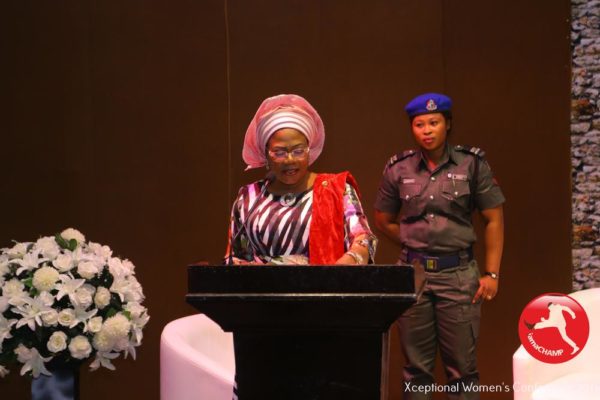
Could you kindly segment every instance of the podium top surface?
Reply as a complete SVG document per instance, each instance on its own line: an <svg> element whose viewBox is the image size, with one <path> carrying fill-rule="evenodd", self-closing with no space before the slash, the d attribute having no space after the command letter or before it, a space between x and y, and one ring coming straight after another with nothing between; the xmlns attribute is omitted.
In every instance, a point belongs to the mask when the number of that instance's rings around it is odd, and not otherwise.
<svg viewBox="0 0 600 400"><path fill-rule="evenodd" d="M414 296L415 291L414 272L413 267L408 265L331 266L282 265L221 266L201 265L197 264L188 266L188 295L199 294L224 294L231 293L260 294L280 294L289 293L306 294L310 293L353 294L389 294Z"/></svg>
<svg viewBox="0 0 600 400"><path fill-rule="evenodd" d="M416 300L414 270L412 266L392 265L340 266L226 266L193 265L188 268L188 287L187 302L218 323L226 331L242 332L261 330L294 332L353 331L385 331L396 318Z"/></svg>

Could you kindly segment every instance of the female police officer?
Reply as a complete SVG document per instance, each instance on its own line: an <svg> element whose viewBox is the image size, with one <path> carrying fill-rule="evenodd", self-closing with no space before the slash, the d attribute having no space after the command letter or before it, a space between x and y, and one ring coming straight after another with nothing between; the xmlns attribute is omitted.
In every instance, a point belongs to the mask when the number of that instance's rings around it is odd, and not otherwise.
<svg viewBox="0 0 600 400"><path fill-rule="evenodd" d="M478 335L481 300L493 300L498 290L498 278L503 245L503 196L480 149L467 146L452 146L446 141L452 122L450 98L442 94L428 93L414 98L405 108L411 122L412 133L419 149L406 151L392 157L386 166L375 204L375 225L388 237L402 247L401 262L419 263L425 268L426 282L420 299L399 320L401 342L406 361L404 369L404 398L417 399L431 398L431 389L442 387L449 398L478 399L478 392L467 390L474 385L478 385L478 373L476 363L476 339ZM472 252L475 235L471 219L474 208L479 210L485 222L485 274L481 276ZM434 384L433 375L436 352L439 346L448 381L445 386Z"/></svg>

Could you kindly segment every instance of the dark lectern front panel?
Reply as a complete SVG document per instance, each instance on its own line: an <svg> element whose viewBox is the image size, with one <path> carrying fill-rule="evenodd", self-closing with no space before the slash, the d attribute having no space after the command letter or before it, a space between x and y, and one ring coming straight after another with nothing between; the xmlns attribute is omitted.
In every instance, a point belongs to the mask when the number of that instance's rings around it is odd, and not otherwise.
<svg viewBox="0 0 600 400"><path fill-rule="evenodd" d="M412 266L382 265L358 266L218 266L194 265L188 269L188 302L215 321L225 330L234 332L237 380L239 400L303 399L380 399L382 335L399 315L415 301L414 272Z"/></svg>

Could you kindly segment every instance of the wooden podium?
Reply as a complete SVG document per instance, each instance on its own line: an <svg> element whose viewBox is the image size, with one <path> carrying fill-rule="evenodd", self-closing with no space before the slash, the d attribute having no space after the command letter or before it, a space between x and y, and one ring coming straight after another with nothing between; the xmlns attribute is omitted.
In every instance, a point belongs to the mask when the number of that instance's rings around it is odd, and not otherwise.
<svg viewBox="0 0 600 400"><path fill-rule="evenodd" d="M259 400L357 399L380 400L385 391L385 378L382 382L382 359L386 359L385 333L402 312L416 301L415 276L412 266L386 265L352 266L221 266L193 265L188 268L188 289L187 302L219 324L223 329L234 333L237 391L240 400Z"/></svg>

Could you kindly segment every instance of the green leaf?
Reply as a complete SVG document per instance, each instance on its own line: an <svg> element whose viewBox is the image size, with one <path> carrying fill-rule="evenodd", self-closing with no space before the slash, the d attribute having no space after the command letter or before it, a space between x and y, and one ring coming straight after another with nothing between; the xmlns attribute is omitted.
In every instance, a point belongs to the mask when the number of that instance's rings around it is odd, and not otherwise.
<svg viewBox="0 0 600 400"><path fill-rule="evenodd" d="M60 247L64 249L69 249L69 244L58 232L55 236L55 240Z"/></svg>
<svg viewBox="0 0 600 400"><path fill-rule="evenodd" d="M31 276L23 281L24 285L30 289L34 288L33 287L32 281L33 279Z"/></svg>
<svg viewBox="0 0 600 400"><path fill-rule="evenodd" d="M115 316L117 314L117 310L113 308L110 308L107 313L106 316L108 318Z"/></svg>
<svg viewBox="0 0 600 400"><path fill-rule="evenodd" d="M76 239L72 239L67 243L69 243L68 246L69 250L74 251L77 247L78 244Z"/></svg>
<svg viewBox="0 0 600 400"><path fill-rule="evenodd" d="M131 318L131 314L130 312L125 310L125 311L122 312L123 315L129 320L133 319Z"/></svg>

